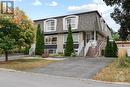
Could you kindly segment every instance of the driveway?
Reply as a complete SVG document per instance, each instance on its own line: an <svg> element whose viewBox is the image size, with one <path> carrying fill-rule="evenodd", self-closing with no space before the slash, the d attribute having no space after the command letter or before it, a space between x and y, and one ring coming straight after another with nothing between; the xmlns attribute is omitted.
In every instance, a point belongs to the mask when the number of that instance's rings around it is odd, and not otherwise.
<svg viewBox="0 0 130 87"><path fill-rule="evenodd" d="M128 84L115 84L100 82L98 82L90 80L72 79L74 78L64 77L55 76L40 74L35 74L23 72L12 71L8 70L4 70L0 69L0 87L130 87L130 85Z"/></svg>
<svg viewBox="0 0 130 87"><path fill-rule="evenodd" d="M42 68L38 68L30 71L32 72L44 74L53 75L60 76L69 77L80 78L89 79L91 78L98 72L108 64L112 62L113 59L107 58L70 58L61 62L54 63L50 65L45 68L46 67Z"/></svg>

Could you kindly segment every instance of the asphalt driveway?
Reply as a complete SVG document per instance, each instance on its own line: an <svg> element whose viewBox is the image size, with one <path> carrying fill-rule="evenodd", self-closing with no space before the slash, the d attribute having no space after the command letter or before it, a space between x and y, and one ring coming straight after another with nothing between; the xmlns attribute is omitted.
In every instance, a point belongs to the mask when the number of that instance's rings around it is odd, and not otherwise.
<svg viewBox="0 0 130 87"><path fill-rule="evenodd" d="M33 72L43 74L53 75L60 76L68 77L79 78L90 79L98 72L108 64L112 62L113 59L111 58L112 59L108 58L71 58L67 59L61 62L54 63L50 65L45 68L46 67L42 68L38 68L30 71Z"/></svg>

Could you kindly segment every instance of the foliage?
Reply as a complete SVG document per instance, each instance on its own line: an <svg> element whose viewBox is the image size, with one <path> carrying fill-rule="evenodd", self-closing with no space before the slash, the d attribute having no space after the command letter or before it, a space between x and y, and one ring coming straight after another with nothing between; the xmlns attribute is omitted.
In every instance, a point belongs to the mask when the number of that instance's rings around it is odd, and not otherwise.
<svg viewBox="0 0 130 87"><path fill-rule="evenodd" d="M64 52L65 56L71 56L71 55L74 51L73 44L73 40L71 28L71 25L69 25L68 29L68 33L66 45L65 50Z"/></svg>
<svg viewBox="0 0 130 87"><path fill-rule="evenodd" d="M112 57L117 57L118 49L117 45L114 40L113 42L112 45L113 43L112 50Z"/></svg>
<svg viewBox="0 0 130 87"><path fill-rule="evenodd" d="M109 37L107 37L107 43L105 49L105 57L111 57L112 55L112 45L110 41L109 42Z"/></svg>
<svg viewBox="0 0 130 87"><path fill-rule="evenodd" d="M0 17L1 20L9 20L10 22L15 24L15 26L16 24L18 28L16 29L17 28L13 29L13 31L11 33L13 38L15 39L17 43L19 48L24 47L31 45L34 41L35 34L34 31L35 33L35 28L32 21L31 21L23 11L18 8L15 8L14 11L14 15L13 16L11 15L6 15L6 16L1 14ZM11 25L9 23L7 24L6 22L4 26L9 25ZM11 30L8 30L4 32L8 32ZM1 23L3 21L0 21L0 25Z"/></svg>
<svg viewBox="0 0 130 87"><path fill-rule="evenodd" d="M34 36L35 38L34 32L34 28L33 24L29 18L25 15L25 13L17 8L16 8L14 12L14 13L13 17L12 15L4 15L0 14L0 32L4 33L0 36L0 39L2 39L2 37L7 38L8 40L13 42L14 39L15 41L14 47L15 46L16 46L21 49L21 47L29 47L34 41ZM5 48L3 49L3 47L0 47L4 50ZM7 52L6 50L6 54L8 54ZM11 49L13 49L12 46ZM5 55L7 56L6 58L9 56ZM11 45L6 45L9 46ZM13 44L12 42L11 44ZM2 44L1 46L3 46Z"/></svg>
<svg viewBox="0 0 130 87"><path fill-rule="evenodd" d="M118 30L120 37L120 39L123 41L127 40L128 34L128 32L126 28L123 29L122 27L120 30L119 28L119 32Z"/></svg>
<svg viewBox="0 0 130 87"><path fill-rule="evenodd" d="M113 34L112 37L114 41L119 41L120 40L120 36L117 32Z"/></svg>
<svg viewBox="0 0 130 87"><path fill-rule="evenodd" d="M103 0L106 4L110 6L114 6L115 8L114 7L114 11L115 12L111 13L111 16L116 22L117 23L121 26L119 31L120 37L122 40L126 40L126 39L128 35L128 31L130 31L130 7L129 3L130 5L130 0Z"/></svg>
<svg viewBox="0 0 130 87"><path fill-rule="evenodd" d="M10 38L10 37L11 36L7 35L0 38L0 48L4 51L8 51L13 49L14 47L15 49L15 39Z"/></svg>
<svg viewBox="0 0 130 87"><path fill-rule="evenodd" d="M6 19L0 19L0 27L1 25L0 30L0 49L3 49L1 50L5 52L5 61L8 61L8 51L12 50L16 45L17 47L16 42L16 40L12 37L12 33L13 31L18 29L17 25L11 22L10 20Z"/></svg>
<svg viewBox="0 0 130 87"><path fill-rule="evenodd" d="M117 43L116 45L115 41L111 42L109 41L109 37L107 37L107 43L105 49L105 57L117 57L118 48L117 47Z"/></svg>
<svg viewBox="0 0 130 87"><path fill-rule="evenodd" d="M40 25L38 25L37 29L36 42L36 50L35 51L37 55L42 55L44 52L44 37L43 33L40 28Z"/></svg>

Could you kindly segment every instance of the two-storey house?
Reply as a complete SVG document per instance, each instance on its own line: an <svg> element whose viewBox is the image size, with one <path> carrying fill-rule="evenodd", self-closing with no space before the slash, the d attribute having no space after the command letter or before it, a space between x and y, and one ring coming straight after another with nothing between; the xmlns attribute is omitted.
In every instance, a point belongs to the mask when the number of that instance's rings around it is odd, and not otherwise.
<svg viewBox="0 0 130 87"><path fill-rule="evenodd" d="M76 52L78 56L100 56L101 54L101 50L104 49L106 41L106 37L108 36L111 37L111 30L105 22L102 17L98 12L99 11L90 11L92 12L88 12L73 14L62 16L54 17L43 19L36 20L34 21L36 25L40 25L41 28L44 33L45 37L44 39L45 45L45 51L49 53L49 54L64 53L64 50L67 39L68 29L68 25L70 24L72 28L73 37L74 45L75 52Z"/></svg>

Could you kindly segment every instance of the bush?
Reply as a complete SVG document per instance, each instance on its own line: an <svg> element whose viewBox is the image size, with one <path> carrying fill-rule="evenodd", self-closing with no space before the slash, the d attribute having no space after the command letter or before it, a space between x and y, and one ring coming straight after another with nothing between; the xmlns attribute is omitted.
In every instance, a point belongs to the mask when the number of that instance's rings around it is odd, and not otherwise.
<svg viewBox="0 0 130 87"><path fill-rule="evenodd" d="M65 47L65 51L64 52L65 56L71 56L71 55L74 51L73 44L73 40L71 28L71 25L69 25L68 31L67 42Z"/></svg>
<svg viewBox="0 0 130 87"><path fill-rule="evenodd" d="M40 25L38 25L37 29L36 42L36 50L35 48L36 55L42 55L43 52L44 54L44 36L42 31L41 33Z"/></svg>
<svg viewBox="0 0 130 87"><path fill-rule="evenodd" d="M118 48L117 47L117 43L116 45L115 41L111 42L109 41L109 37L107 37L107 44L105 48L105 57L117 57Z"/></svg>
<svg viewBox="0 0 130 87"><path fill-rule="evenodd" d="M117 57L118 50L117 45L114 40L113 42L112 53L112 57Z"/></svg>
<svg viewBox="0 0 130 87"><path fill-rule="evenodd" d="M105 49L105 57L112 57L112 45L110 41L109 42L109 37L107 37L107 43Z"/></svg>

